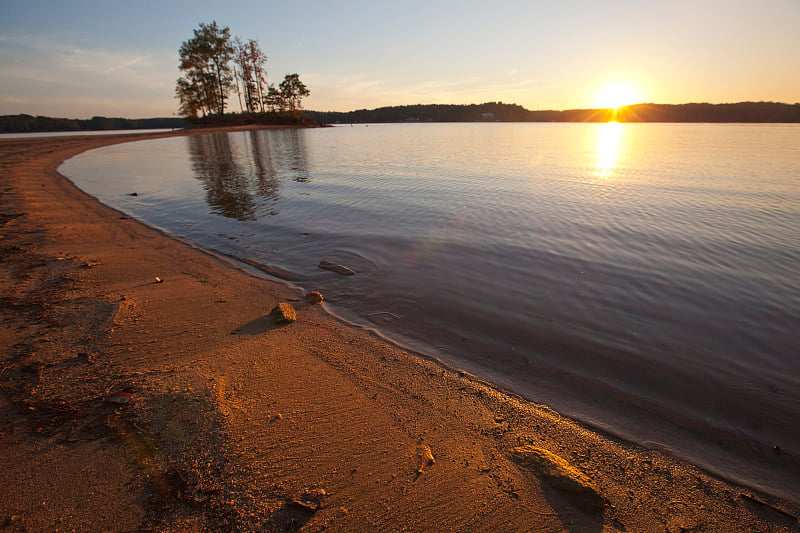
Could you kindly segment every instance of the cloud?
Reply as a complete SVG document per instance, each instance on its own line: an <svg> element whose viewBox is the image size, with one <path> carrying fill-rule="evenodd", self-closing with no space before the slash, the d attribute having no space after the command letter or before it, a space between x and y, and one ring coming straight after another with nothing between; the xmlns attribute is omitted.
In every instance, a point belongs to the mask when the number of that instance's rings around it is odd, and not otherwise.
<svg viewBox="0 0 800 533"><path fill-rule="evenodd" d="M106 74L114 72L122 69L126 69L132 66L149 58L152 54L147 54L142 56L136 57L122 64L117 66L113 66L109 68L105 71Z"/></svg>
<svg viewBox="0 0 800 533"><path fill-rule="evenodd" d="M302 77L311 90L311 97L306 101L305 108L321 110L349 110L390 105L399 105L423 103L462 103L474 91L474 87L486 82L483 78L473 77L450 80L421 80L401 78L388 78L377 72L343 76L334 76L317 72L312 72Z"/></svg>
<svg viewBox="0 0 800 533"><path fill-rule="evenodd" d="M63 116L65 111L85 107L95 101L98 108L88 114L108 114L112 111L126 109L126 105L115 105L114 102L158 102L158 109L169 107L173 110L177 107L173 98L174 82L178 75L176 53L147 51L147 53L99 49L76 45L69 41L26 37L11 39L0 35L0 93L6 97L2 99L4 112L25 112L12 110L14 104L24 102L29 106L49 108L57 101L66 106L59 114Z"/></svg>
<svg viewBox="0 0 800 533"><path fill-rule="evenodd" d="M156 99L128 99L108 97L104 98L95 96L89 97L69 96L59 97L29 98L2 95L0 99L0 114L25 114L71 118L89 118L93 116L101 116L135 118L168 117L175 115L176 107L174 103L168 100Z"/></svg>
<svg viewBox="0 0 800 533"><path fill-rule="evenodd" d="M136 55L128 52L110 51L78 47L65 43L27 40L22 42L16 41L13 45L0 47L0 56L4 59L0 67L0 72L5 76L12 76L33 81L54 82L91 86L99 81L105 81L112 79L129 84L153 83L166 78L168 65L163 56L156 59L152 54ZM170 66L175 72L169 72L169 79L175 77L177 59Z"/></svg>
<svg viewBox="0 0 800 533"><path fill-rule="evenodd" d="M347 76L332 76L313 72L303 77L312 92L305 104L307 109L345 111L391 105L436 104L458 104L481 103L491 101L502 101L528 106L536 106L537 95L551 87L535 79L509 80L500 78L476 76L450 80L420 80L400 77L387 78L376 72Z"/></svg>

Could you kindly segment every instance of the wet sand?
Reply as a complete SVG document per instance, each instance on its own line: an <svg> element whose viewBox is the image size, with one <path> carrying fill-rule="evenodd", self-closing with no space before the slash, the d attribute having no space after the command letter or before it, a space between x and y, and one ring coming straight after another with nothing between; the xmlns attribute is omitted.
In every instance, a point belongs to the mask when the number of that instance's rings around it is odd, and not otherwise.
<svg viewBox="0 0 800 533"><path fill-rule="evenodd" d="M338 321L290 286L257 277L234 264L165 235L96 202L56 173L61 160L87 149L132 140L194 133L179 132L159 134L0 139L0 472L0 529L11 531L747 531L798 531L798 506L727 483L666 454L619 441L474 378L398 348L370 333ZM534 467L512 451L525 444L549 451L562 460ZM268 313L281 300L297 308L298 322L276 327ZM574 489L580 479L590 488Z"/></svg>

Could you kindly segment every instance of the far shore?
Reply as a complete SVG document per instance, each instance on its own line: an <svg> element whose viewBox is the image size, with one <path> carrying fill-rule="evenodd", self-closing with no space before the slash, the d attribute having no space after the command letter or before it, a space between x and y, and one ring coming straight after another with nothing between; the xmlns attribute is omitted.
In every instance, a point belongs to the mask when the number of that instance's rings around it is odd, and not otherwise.
<svg viewBox="0 0 800 533"><path fill-rule="evenodd" d="M630 531L800 531L800 506L725 481L665 453L621 441L466 374L408 352L365 330L343 323L289 285L257 277L237 265L172 238L95 201L56 172L62 160L89 149L136 140L266 128L252 125L133 134L56 136L0 139L0 451L0 530L17 531ZM278 326L269 314L280 301L295 308L298 321Z"/></svg>

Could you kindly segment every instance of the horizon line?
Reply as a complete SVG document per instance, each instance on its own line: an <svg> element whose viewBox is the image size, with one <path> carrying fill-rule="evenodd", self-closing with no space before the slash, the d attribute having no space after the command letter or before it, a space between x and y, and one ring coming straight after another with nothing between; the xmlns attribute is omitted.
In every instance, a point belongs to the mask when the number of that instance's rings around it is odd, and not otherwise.
<svg viewBox="0 0 800 533"><path fill-rule="evenodd" d="M461 107L486 105L490 104L516 106L526 111L534 113L539 112L556 112L560 113L574 111L611 111L640 106L674 106L707 105L717 106L747 104L774 104L790 106L798 106L800 102L791 103L766 100L743 100L745 101L716 103L706 102L688 102L676 104L648 102L643 102L623 105L618 107L596 108L591 107L579 108L551 109L529 109L519 104L511 102L495 101L461 104L423 103L391 105L385 105L369 108L362 108L345 111L324 111L317 109L304 109L303 111L314 113L351 113L361 111L369 111L382 109L424 106L452 106ZM38 115L22 112L14 114L5 114L0 117L27 116L37 118L44 118L70 120L91 120L95 118L132 120L167 119L181 119L185 118L175 114L168 116L152 116L131 118L119 116L93 115L88 118L65 117ZM232 111L225 114L242 114L242 112Z"/></svg>

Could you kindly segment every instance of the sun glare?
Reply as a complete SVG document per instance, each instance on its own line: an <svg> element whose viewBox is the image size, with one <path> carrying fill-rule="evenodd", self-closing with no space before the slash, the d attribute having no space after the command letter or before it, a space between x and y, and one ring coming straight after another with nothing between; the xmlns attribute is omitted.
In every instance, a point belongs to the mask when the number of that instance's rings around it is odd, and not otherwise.
<svg viewBox="0 0 800 533"><path fill-rule="evenodd" d="M616 122L611 122L599 125L597 141L596 145L597 155L596 169L594 174L600 178L607 179L613 175L622 146L623 132L624 126Z"/></svg>
<svg viewBox="0 0 800 533"><path fill-rule="evenodd" d="M605 109L616 108L637 103L640 103L641 99L639 94L635 87L627 83L622 82L618 82L607 86L600 91L596 97L594 107L600 109Z"/></svg>

